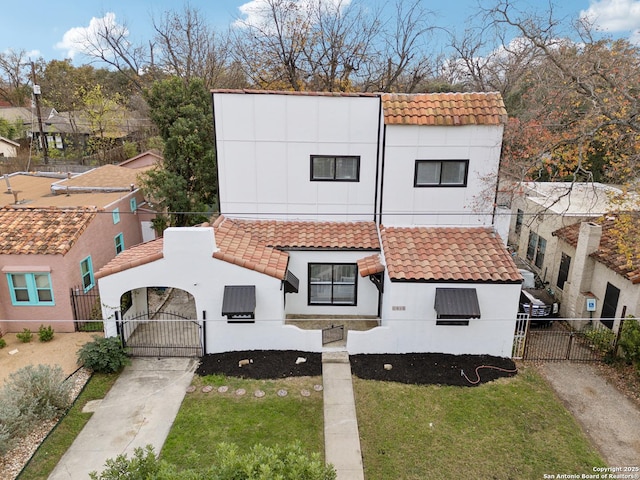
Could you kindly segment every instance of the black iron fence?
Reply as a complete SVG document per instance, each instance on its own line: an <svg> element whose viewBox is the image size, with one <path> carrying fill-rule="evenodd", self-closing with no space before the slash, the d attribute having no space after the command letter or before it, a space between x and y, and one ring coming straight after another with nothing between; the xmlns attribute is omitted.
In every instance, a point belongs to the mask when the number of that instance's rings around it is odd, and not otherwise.
<svg viewBox="0 0 640 480"><path fill-rule="evenodd" d="M99 292L97 286L85 292L82 286L71 288L70 297L74 318L76 331L81 331L98 332L103 331L102 312Z"/></svg>
<svg viewBox="0 0 640 480"><path fill-rule="evenodd" d="M609 330L601 330L606 327L597 326L583 330L575 330L563 321L555 320L550 328L529 328L526 337L522 360L539 361L557 361L564 360L580 362L594 362L603 360L607 351L612 349L615 335Z"/></svg>

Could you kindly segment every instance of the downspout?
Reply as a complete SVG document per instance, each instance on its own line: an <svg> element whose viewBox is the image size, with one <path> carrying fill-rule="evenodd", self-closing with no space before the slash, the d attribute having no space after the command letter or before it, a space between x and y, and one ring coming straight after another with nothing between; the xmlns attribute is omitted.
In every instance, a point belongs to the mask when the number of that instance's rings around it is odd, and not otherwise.
<svg viewBox="0 0 640 480"><path fill-rule="evenodd" d="M381 175L380 182L379 209L378 221L378 225L382 225L382 213L383 203L384 181L384 177L386 154L386 131L387 127L386 124L383 126L382 147Z"/></svg>
<svg viewBox="0 0 640 480"><path fill-rule="evenodd" d="M378 199L378 194L380 175L381 146L380 143L381 139L382 127L382 100L379 95L378 125L376 147L377 145L376 158L376 172L375 177L374 200L374 216L373 221L377 223L378 217L377 207Z"/></svg>
<svg viewBox="0 0 640 480"><path fill-rule="evenodd" d="M219 165L217 143L216 125L215 108L215 95L213 91L211 91L212 105L213 129L213 148L215 161L216 171L216 192L218 207L218 214L221 214L220 184Z"/></svg>

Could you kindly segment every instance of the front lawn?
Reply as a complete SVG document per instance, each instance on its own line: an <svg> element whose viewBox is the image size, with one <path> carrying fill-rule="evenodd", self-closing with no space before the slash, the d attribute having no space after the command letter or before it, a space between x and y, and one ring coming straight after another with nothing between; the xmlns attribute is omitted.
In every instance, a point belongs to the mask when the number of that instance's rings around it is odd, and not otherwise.
<svg viewBox="0 0 640 480"><path fill-rule="evenodd" d="M544 478L544 474L572 474L593 473L593 467L606 465L583 434L579 426L540 376L530 367L524 367L516 377L502 379L473 388L429 385L423 386L365 380L354 378L354 389L366 480L445 478L494 478L499 479Z"/></svg>
<svg viewBox="0 0 640 480"><path fill-rule="evenodd" d="M206 468L211 466L213 446L222 442L238 444L244 452L257 443L267 446L286 445L299 441L306 452L324 453L323 429L323 411L322 392L314 390L314 386L322 383L321 377L295 377L278 380L249 380L218 375L202 377L194 377L193 384L197 386L197 390L186 395L161 453L161 458L180 468ZM213 387L212 391L203 394L202 387L207 385ZM219 386L225 386L229 389L223 393L218 392ZM254 395L257 389L265 393L261 398ZM235 393L239 389L244 389L246 393L240 396ZM286 390L287 396L278 396L279 390ZM302 390L308 395L301 395Z"/></svg>

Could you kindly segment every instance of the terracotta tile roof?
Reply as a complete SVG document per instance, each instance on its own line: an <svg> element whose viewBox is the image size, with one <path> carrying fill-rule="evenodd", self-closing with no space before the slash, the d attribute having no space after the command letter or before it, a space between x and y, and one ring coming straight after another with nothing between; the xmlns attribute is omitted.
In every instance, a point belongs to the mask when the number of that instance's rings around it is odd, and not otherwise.
<svg viewBox="0 0 640 480"><path fill-rule="evenodd" d="M1 207L0 212L0 254L43 254L47 255L56 254L65 255L79 238L97 214L97 209L55 209L20 207Z"/></svg>
<svg viewBox="0 0 640 480"><path fill-rule="evenodd" d="M262 273L283 280L287 270L289 254L267 246L262 242L237 226L233 220L220 216L213 225L216 243L219 250L213 254L214 258ZM99 278L163 258L163 238L137 245L125 250L109 262L94 275ZM209 226L207 223L202 226Z"/></svg>
<svg viewBox="0 0 640 480"><path fill-rule="evenodd" d="M634 284L640 283L640 242L629 243L630 250L628 256L620 249L620 235L624 235L627 240L638 239L637 234L625 235L617 228L617 215L608 215L590 221L602 225L602 234L598 249L590 255L594 259L620 275L626 278ZM577 247L580 228L580 222L554 231L553 235L565 241L575 248ZM630 228L636 232L640 232L640 219L632 213L633 222Z"/></svg>
<svg viewBox="0 0 640 480"><path fill-rule="evenodd" d="M380 250L376 226L374 222L324 222L302 221L239 220L235 219L232 221L245 231L270 246L280 248L326 248L372 250Z"/></svg>
<svg viewBox="0 0 640 480"><path fill-rule="evenodd" d="M357 264L360 275L364 277L378 273L384 272L384 265L382 265L380 255L375 253L374 255L368 256L361 259L357 260Z"/></svg>
<svg viewBox="0 0 640 480"><path fill-rule="evenodd" d="M149 263L157 260L163 258L163 238L158 238L151 241L136 245L123 251L110 261L97 272L95 274L95 278L100 278L106 276L135 267Z"/></svg>
<svg viewBox="0 0 640 480"><path fill-rule="evenodd" d="M243 228L234 220L228 219L221 215L213 224L217 245L219 249L213 256L219 259L275 277L281 280L285 278L289 258L288 254L268 246L259 238Z"/></svg>
<svg viewBox="0 0 640 480"><path fill-rule="evenodd" d="M501 95L497 93L436 93L432 94L382 94L382 100L385 124L392 125L498 125L507 123L507 113Z"/></svg>
<svg viewBox="0 0 640 480"><path fill-rule="evenodd" d="M403 281L482 282L513 283L521 282L522 278L514 262L499 237L490 228L470 228L419 227L407 228L382 226L381 232L387 270L391 279Z"/></svg>

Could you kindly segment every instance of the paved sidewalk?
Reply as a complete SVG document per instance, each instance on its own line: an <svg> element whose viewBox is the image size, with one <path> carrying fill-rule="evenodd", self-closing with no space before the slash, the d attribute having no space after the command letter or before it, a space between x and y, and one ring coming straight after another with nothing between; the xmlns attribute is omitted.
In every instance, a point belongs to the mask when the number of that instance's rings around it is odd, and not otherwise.
<svg viewBox="0 0 640 480"><path fill-rule="evenodd" d="M131 365L127 366L104 399L94 405L95 412L51 474L48 480L87 480L91 471L102 471L106 460L123 453L131 457L135 448L152 444L156 453L160 452L184 397L187 388L190 384L196 367L196 360L189 358L134 358Z"/></svg>
<svg viewBox="0 0 640 480"><path fill-rule="evenodd" d="M352 382L348 352L333 352L322 353L323 371L323 383L325 458L326 462L333 464L337 473L337 480L364 480L363 467Z"/></svg>

